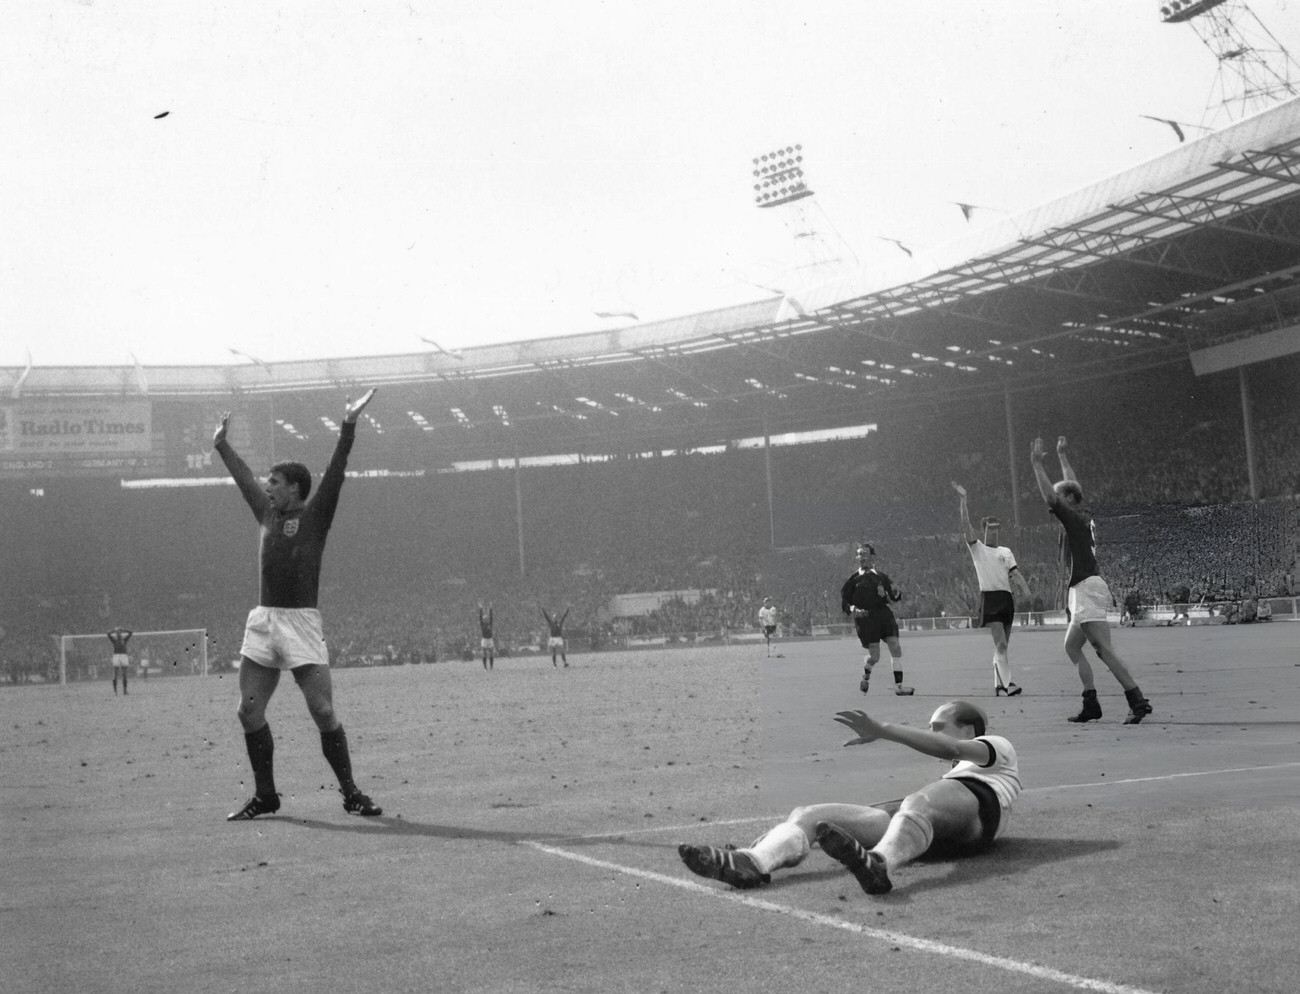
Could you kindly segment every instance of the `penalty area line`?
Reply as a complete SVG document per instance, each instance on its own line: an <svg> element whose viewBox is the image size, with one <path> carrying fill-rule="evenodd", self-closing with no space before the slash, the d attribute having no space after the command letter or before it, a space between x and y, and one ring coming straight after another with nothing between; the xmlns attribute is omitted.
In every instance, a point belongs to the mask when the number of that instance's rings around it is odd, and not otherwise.
<svg viewBox="0 0 1300 994"><path fill-rule="evenodd" d="M1182 772L1145 777L1114 779L1116 780L1045 785L1024 788L1021 794L1034 794L1065 790L1115 786L1231 774L1285 770L1300 766L1300 762L1283 763L1246 767ZM674 832L684 832L702 829L760 823L775 824L785 819L786 813L768 814L721 820L699 821L683 824L632 828L616 831L565 836L557 841L587 841Z"/></svg>
<svg viewBox="0 0 1300 994"><path fill-rule="evenodd" d="M779 914L810 924L832 928L915 951L970 962L1068 986L1080 990L1101 992L1105 994L1159 994L1147 989L1074 975L1047 967L869 926L727 890L723 890L690 880L606 861L528 839L521 843L542 852L590 866L678 888L686 891L768 912Z"/></svg>
<svg viewBox="0 0 1300 994"><path fill-rule="evenodd" d="M1083 788L1112 786L1196 777L1213 776L1217 775L1282 770L1300 766L1300 762L1283 763L1239 768L1194 771L1153 776L1093 782L1076 783L1037 787L1024 789L1021 793L1032 793Z"/></svg>

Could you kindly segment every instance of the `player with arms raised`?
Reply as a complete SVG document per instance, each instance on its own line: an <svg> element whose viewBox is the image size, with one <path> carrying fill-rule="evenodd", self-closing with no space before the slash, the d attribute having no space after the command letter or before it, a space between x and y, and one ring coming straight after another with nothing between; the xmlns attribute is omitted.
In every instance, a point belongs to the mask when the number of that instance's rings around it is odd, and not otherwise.
<svg viewBox="0 0 1300 994"><path fill-rule="evenodd" d="M261 540L259 558L260 582L259 603L248 614L239 668L240 702L238 710L255 779L255 795L240 809L228 815L228 820L247 820L279 810L280 804L273 777L273 738L264 712L284 670L290 670L320 731L323 753L338 778L345 812L367 816L381 815L381 809L359 790L353 778L347 738L333 706L331 673L317 602L321 566L326 539L334 517L359 416L376 392L373 388L355 402L348 398L335 450L314 497L309 500L312 480L309 471L301 463L283 462L273 465L263 487L227 441L230 412L223 414L212 441L260 526Z"/></svg>
<svg viewBox="0 0 1300 994"><path fill-rule="evenodd" d="M119 626L106 633L113 650L111 659L113 691L117 695L117 677L120 669L122 680L122 694L127 695L127 676L130 662L128 650L128 643L133 634L131 630Z"/></svg>
<svg viewBox="0 0 1300 994"><path fill-rule="evenodd" d="M1091 644L1099 657L1123 687L1131 709L1124 724L1137 724L1154 710L1144 696L1125 663L1113 648L1107 613L1112 601L1108 586L1099 573L1095 552L1095 526L1091 515L1082 508L1083 492L1066 455L1066 437L1060 436L1056 445L1063 479L1053 485L1044 467L1045 448L1042 438L1035 438L1031 450L1031 461L1038 486L1050 512L1062 524L1070 552L1070 573L1067 605L1069 620L1064 642L1065 651L1076 667L1084 689L1082 710L1067 720L1078 723L1096 720L1102 717L1092 668L1083 652L1084 644Z"/></svg>
<svg viewBox="0 0 1300 994"><path fill-rule="evenodd" d="M1014 556L1009 548L998 545L999 523L995 518L983 518L984 535L982 540L972 524L969 513L966 490L954 481L953 486L960 495L960 517L980 587L980 612L979 627L989 628L994 643L993 666L995 681L995 695L1017 696L1023 690L1012 681L1008 653L1009 641L1015 614L1015 602L1010 588L1014 583L1023 601L1028 602L1030 595L1029 589L1018 569Z"/></svg>
<svg viewBox="0 0 1300 994"><path fill-rule="evenodd" d="M570 608L566 607L563 613L556 617L551 616L544 606L538 604L547 624L549 633L548 642L548 649L552 657L553 667L557 667L557 655L562 658L564 667L568 667L565 641L563 633L563 626L569 612Z"/></svg>

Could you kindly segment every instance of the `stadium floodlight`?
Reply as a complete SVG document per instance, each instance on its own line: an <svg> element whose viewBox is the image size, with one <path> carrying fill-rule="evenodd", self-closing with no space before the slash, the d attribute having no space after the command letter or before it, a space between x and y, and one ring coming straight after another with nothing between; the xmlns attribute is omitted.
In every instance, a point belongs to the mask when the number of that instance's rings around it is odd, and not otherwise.
<svg viewBox="0 0 1300 994"><path fill-rule="evenodd" d="M1169 0L1160 6L1161 19L1167 23L1176 23L1189 20L1225 2L1225 0Z"/></svg>
<svg viewBox="0 0 1300 994"><path fill-rule="evenodd" d="M1214 56L1217 64L1217 78L1207 116L1236 119L1300 95L1300 65L1254 13L1244 0L1164 0L1158 9L1163 23L1187 23ZM1181 132L1178 123L1158 116L1176 131Z"/></svg>
<svg viewBox="0 0 1300 994"><path fill-rule="evenodd" d="M755 203L759 208L768 208L782 205L813 196L814 192L807 186L802 167L802 146L797 144L766 153L753 159Z"/></svg>

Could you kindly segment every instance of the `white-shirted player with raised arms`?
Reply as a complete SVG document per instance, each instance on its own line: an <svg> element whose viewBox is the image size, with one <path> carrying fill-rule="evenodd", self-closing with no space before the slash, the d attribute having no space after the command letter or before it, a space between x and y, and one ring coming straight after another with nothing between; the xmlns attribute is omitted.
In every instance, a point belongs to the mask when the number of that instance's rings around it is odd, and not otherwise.
<svg viewBox="0 0 1300 994"><path fill-rule="evenodd" d="M1010 636L1015 614L1015 600L1011 589L1013 584L1023 600L1027 602L1030 596L1028 586L1019 571L1013 554L1009 548L998 545L999 523L995 518L983 518L983 540L970 520L966 489L954 481L953 486L960 496L960 514L967 544L974 564L980 591L979 627L989 628L994 643L993 664L996 695L1016 696L1023 691L1012 679L1008 653Z"/></svg>

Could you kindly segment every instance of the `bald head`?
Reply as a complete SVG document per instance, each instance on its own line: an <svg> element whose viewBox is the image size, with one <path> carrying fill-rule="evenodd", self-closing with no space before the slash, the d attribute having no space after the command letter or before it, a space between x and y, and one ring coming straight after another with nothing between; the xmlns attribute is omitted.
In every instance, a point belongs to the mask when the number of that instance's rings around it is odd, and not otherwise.
<svg viewBox="0 0 1300 994"><path fill-rule="evenodd" d="M956 700L941 705L930 718L930 729L948 734L955 738L978 737L986 733L987 717L980 707L966 701ZM972 734L965 734L968 728Z"/></svg>

